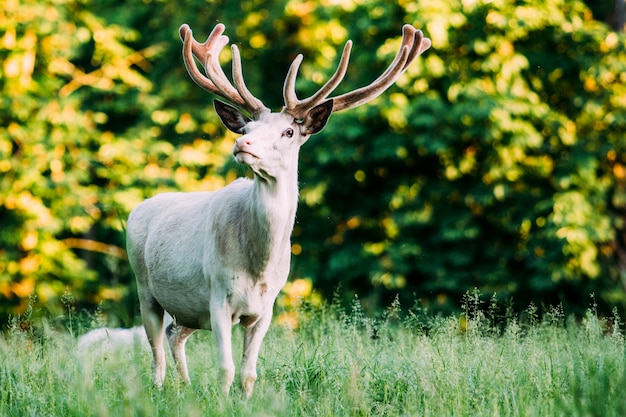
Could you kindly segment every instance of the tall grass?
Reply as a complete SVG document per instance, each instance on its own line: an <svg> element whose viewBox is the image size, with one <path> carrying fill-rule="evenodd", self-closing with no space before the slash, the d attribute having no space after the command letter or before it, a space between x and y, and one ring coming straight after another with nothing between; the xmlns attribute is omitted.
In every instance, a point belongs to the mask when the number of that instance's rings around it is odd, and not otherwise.
<svg viewBox="0 0 626 417"><path fill-rule="evenodd" d="M303 307L298 311L300 325L296 330L274 325L264 341L259 362L259 378L252 399L244 400L240 389L236 385L228 399L219 395L216 351L211 332L197 332L187 345L192 386L184 386L170 365L164 390L155 390L150 381L150 355L139 346L80 356L75 353L76 337L53 329L44 322L29 327L16 325L0 339L0 416L13 416L297 416L626 416L626 372L625 343L621 321L617 315L609 320L599 319L592 309L580 321L569 318L557 307L540 314L532 305L523 317L505 315L490 306L484 309L477 295L469 293L461 316L440 317L428 315L418 308L403 310L396 302L379 318L366 317L357 299L347 311L335 306L314 309ZM241 350L242 331L235 331L235 349Z"/></svg>

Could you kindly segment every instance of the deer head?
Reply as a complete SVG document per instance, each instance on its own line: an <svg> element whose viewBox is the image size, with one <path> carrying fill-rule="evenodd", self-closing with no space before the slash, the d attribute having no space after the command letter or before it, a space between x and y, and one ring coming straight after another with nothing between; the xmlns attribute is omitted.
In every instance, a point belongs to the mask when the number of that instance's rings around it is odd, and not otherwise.
<svg viewBox="0 0 626 417"><path fill-rule="evenodd" d="M226 100L230 105L215 99L215 110L226 127L232 131L243 135L235 143L233 153L237 161L250 166L257 175L267 179L274 178L282 170L297 163L298 148L312 135L323 129L332 113L356 107L377 97L394 83L417 57L431 46L431 41L423 36L422 32L409 25L404 25L402 43L393 61L384 73L369 85L341 95L328 98L343 79L347 70L352 41L346 43L336 72L317 92L307 99L299 100L295 90L297 72L304 56L298 54L288 70L283 89L284 106L280 113L273 113L258 99L251 94L244 81L239 50L236 45L232 45L232 84L219 64L219 53L229 42L228 37L223 35L225 27L222 23L217 25L203 44L196 41L189 26L185 24L180 27L179 33L183 43L183 59L189 75L200 87ZM194 56L205 68L206 76L202 74L196 65ZM239 109L245 110L249 115L242 113Z"/></svg>

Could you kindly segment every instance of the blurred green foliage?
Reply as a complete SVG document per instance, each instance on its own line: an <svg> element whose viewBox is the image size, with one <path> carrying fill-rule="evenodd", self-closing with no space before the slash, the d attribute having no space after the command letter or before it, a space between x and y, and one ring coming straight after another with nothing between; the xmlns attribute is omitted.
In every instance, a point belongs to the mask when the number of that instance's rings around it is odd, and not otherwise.
<svg viewBox="0 0 626 417"><path fill-rule="evenodd" d="M242 48L245 79L254 93L276 111L282 106L281 86L288 66L298 52L306 55L297 86L301 96L313 93L334 71L343 42L351 38L355 44L348 74L338 93L370 83L389 64L399 43L402 23L412 23L432 39L433 45L385 95L366 106L333 116L327 128L302 148L300 165L301 201L294 236L292 277L312 280L317 289L328 295L340 287L347 297L355 291L370 306L387 305L396 294L410 303L417 298L430 308L445 309L455 305L468 288L477 287L525 306L532 300L586 309L590 292L603 306L626 305L626 37L597 20L582 1L560 0L493 1L469 0L375 2L366 0L180 1L7 0L0 13L0 302L0 315L23 312L31 295L37 295L39 308L55 315L72 308L102 308L129 323L137 312L132 276L124 254L124 224L129 211L147 196L169 190L213 190L246 173L230 160L233 135L224 131L211 107L212 97L189 80L182 62L178 26L187 22L202 41L218 21L226 24L228 36Z"/></svg>

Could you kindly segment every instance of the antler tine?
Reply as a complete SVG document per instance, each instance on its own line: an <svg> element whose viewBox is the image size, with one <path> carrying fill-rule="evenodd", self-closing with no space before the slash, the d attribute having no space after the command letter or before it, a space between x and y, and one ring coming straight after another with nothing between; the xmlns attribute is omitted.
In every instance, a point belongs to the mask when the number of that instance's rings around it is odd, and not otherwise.
<svg viewBox="0 0 626 417"><path fill-rule="evenodd" d="M256 99L247 88L243 80L240 55L237 47L233 44L233 73L234 87L226 76L219 62L219 53L229 42L228 37L223 35L225 28L223 24L216 25L206 41L202 44L194 40L192 32L188 25L183 24L178 32L183 40L183 57L185 65L191 78L201 87L250 112L255 118L267 109L260 100ZM199 71L193 57L197 57L205 68L206 77Z"/></svg>
<svg viewBox="0 0 626 417"><path fill-rule="evenodd" d="M303 59L303 55L299 53L293 61L288 71L283 88L283 96L285 104L285 108L289 109L296 108L301 101L297 97L295 90L295 84L298 71Z"/></svg>
<svg viewBox="0 0 626 417"><path fill-rule="evenodd" d="M404 65L409 52L407 47L402 47L398 53L397 58L393 61L397 63L389 69L373 82L369 85L339 96L333 97L334 103L333 112L349 109L359 106L373 99L390 87L404 70Z"/></svg>
<svg viewBox="0 0 626 417"><path fill-rule="evenodd" d="M304 117L308 111L327 98L342 81L347 70L352 45L352 41L349 40L344 47L340 61L336 70L332 77L312 96L307 99L302 100L298 100L295 90L296 77L303 58L301 54L296 57L291 65L284 83L283 94L285 105L284 111L289 113L298 119Z"/></svg>
<svg viewBox="0 0 626 417"><path fill-rule="evenodd" d="M379 76L377 80L387 76L389 72L396 70L397 61L400 57L400 53L404 47L409 48L409 54L406 59L406 63L403 67L405 70L413 60L418 56L417 52L417 48L412 47L416 44L416 36L422 31L419 31L410 25L404 25L402 29L403 34L402 38L402 42L400 48L393 61L381 76Z"/></svg>
<svg viewBox="0 0 626 417"><path fill-rule="evenodd" d="M204 66L208 77L220 91L220 96L230 101L234 104L241 106L245 104L240 94L231 84L227 78L219 62L219 52L229 43L229 37L222 35L226 27L222 24L218 24L211 33L204 44L198 44L195 40L202 54L197 54Z"/></svg>
<svg viewBox="0 0 626 417"><path fill-rule="evenodd" d="M374 99L392 85L407 68L411 64L415 58L430 47L431 43L429 39L423 37L423 33L409 25L403 26L403 38L402 45L393 62L382 75L369 85L345 94L339 96L333 97L334 103L333 112L344 110L356 107L369 101Z"/></svg>
<svg viewBox="0 0 626 417"><path fill-rule="evenodd" d="M232 75L235 86L241 97L246 103L247 107L255 117L268 110L265 105L250 92L245 83L242 70L241 59L238 47L236 45L232 45L233 60L232 63Z"/></svg>
<svg viewBox="0 0 626 417"><path fill-rule="evenodd" d="M183 42L183 60L186 68L190 76L194 82L204 89L218 95L222 94L212 81L203 75L198 69L194 60L193 56L197 56L204 64L204 59L200 58L203 54L202 45L195 41L191 30L188 25L183 24L178 32Z"/></svg>

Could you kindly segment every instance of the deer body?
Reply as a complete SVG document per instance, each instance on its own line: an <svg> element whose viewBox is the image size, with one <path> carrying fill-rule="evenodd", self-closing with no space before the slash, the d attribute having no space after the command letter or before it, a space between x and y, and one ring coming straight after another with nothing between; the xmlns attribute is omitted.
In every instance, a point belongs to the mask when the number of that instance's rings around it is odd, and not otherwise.
<svg viewBox="0 0 626 417"><path fill-rule="evenodd" d="M183 379L189 382L185 353L185 341L197 328L214 331L223 376L221 386L223 393L228 393L235 374L231 345L231 327L240 322L245 328L241 381L246 397L251 394L256 377L256 364L261 343L270 325L274 303L289 274L291 248L290 237L294 223L298 196L297 177L299 149L309 137L323 128L332 112L354 107L377 96L392 84L414 58L429 47L430 42L411 26L405 26L403 46L389 69L370 86L330 99L326 98L344 77L351 43L347 43L337 72L316 94L301 102L295 95L295 76L302 57L296 58L287 76L284 89L285 108L279 113L271 113L244 85L238 49L233 45L233 87L219 67L218 53L229 40L223 35L224 25L218 25L203 45L194 41L189 26L183 25L180 31L184 44L184 62L193 80L201 86L249 112L252 119L231 105L215 100L215 109L227 128L242 135L234 143L233 154L237 162L249 166L254 172L254 179L239 179L217 192L167 193L148 199L133 210L127 223L127 244L129 259L136 276L142 318L154 357L154 383L161 387L165 377L165 356L162 339L166 332L172 354ZM174 321L164 333L163 311L170 313ZM193 55L205 66L208 77L203 76L194 64Z"/></svg>
<svg viewBox="0 0 626 417"><path fill-rule="evenodd" d="M252 181L242 179L219 191L202 193L172 193L162 194L148 200L134 211L130 220L133 227L130 236L142 236L132 250L145 264L145 274L137 274L142 285L147 285L151 293L163 308L174 316L177 324L199 329L211 329L210 316L211 299L221 297L230 299L233 322L239 321L240 316L259 317L269 308L267 300L277 293L286 281L285 261L289 256L288 219L279 219L267 213L268 207L260 206L255 200L259 192ZM182 305L179 301L182 294L195 294ZM273 235L288 236L279 242L274 240ZM178 213L185 213L187 217L181 217Z"/></svg>

